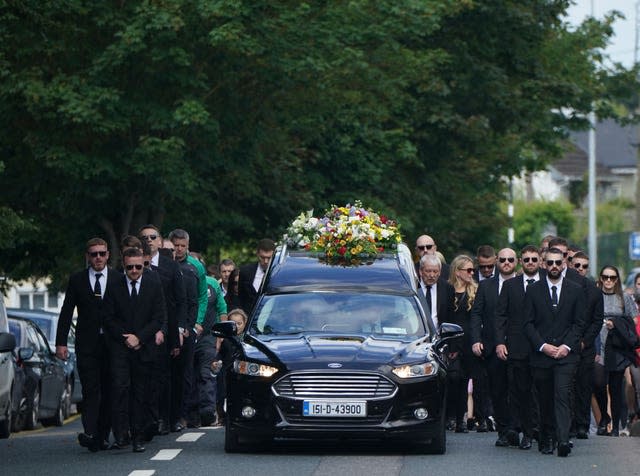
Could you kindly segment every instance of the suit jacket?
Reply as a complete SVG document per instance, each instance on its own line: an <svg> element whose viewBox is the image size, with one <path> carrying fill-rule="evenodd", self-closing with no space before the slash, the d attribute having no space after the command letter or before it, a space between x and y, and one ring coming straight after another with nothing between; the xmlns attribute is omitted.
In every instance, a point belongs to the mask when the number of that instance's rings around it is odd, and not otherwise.
<svg viewBox="0 0 640 476"><path fill-rule="evenodd" d="M157 274L152 272L143 273L137 297L133 298L129 295L128 283L126 275L121 275L119 280L113 285L112 292L107 293L104 300L104 323L108 336L108 343L111 350L118 352L128 351L123 335L128 333L136 335L141 342L140 357L141 361L150 361L154 359L155 353L155 334L162 326L166 319L166 311L161 280Z"/></svg>
<svg viewBox="0 0 640 476"><path fill-rule="evenodd" d="M579 284L583 289L586 301L586 314L587 324L583 336L581 337L582 355L586 357L595 356L596 350L594 345L596 337L599 333L602 326L604 315L604 302L602 292L592 280L580 275L574 268L568 268L566 274L566 278Z"/></svg>
<svg viewBox="0 0 640 476"><path fill-rule="evenodd" d="M162 285L166 308L167 324L162 329L167 337L167 344L169 349L173 349L179 347L178 327L186 328L186 292L183 277L178 263L163 255L160 254L157 267L152 267L159 275Z"/></svg>
<svg viewBox="0 0 640 476"><path fill-rule="evenodd" d="M452 285L441 277L437 280L436 293L436 304L438 324L439 325L444 322L451 322L454 311L454 303L455 291ZM419 291L420 296L425 298L423 302L426 310L427 306L427 302L421 287L420 285ZM431 310L429 310L429 316L432 323L431 318Z"/></svg>
<svg viewBox="0 0 640 476"><path fill-rule="evenodd" d="M56 346L66 346L70 327L72 322L74 311L77 307L77 315L75 353L80 354L90 354L99 348L100 331L103 326L102 314L101 310L107 294L111 292L120 276L115 270L109 269L107 275L106 290L103 281L102 288L105 292L102 299L95 296L89 278L89 269L88 268L72 275L69 280L59 318L57 326L56 339Z"/></svg>
<svg viewBox="0 0 640 476"><path fill-rule="evenodd" d="M508 350L509 358L516 359L523 359L528 358L531 352L531 345L524 331L524 316L525 284L523 275L519 275L514 278L504 282L498 300L495 311L495 328L496 334L495 339L496 345L506 345ZM544 273L538 271L539 279L544 279Z"/></svg>
<svg viewBox="0 0 640 476"><path fill-rule="evenodd" d="M238 298L241 308L249 315L253 309L257 300L258 294L254 288L253 283L258 267L257 261L256 263L245 265L240 268L238 286Z"/></svg>
<svg viewBox="0 0 640 476"><path fill-rule="evenodd" d="M565 278L562 283L562 287L557 307L553 307L549 290L547 279L543 279L529 286L524 300L525 332L532 346L531 366L546 368L565 363L577 362L580 340L587 324L585 312L586 308L583 288L574 282ZM565 345L572 349L564 359L557 360L545 355L540 349L544 343L556 346Z"/></svg>
<svg viewBox="0 0 640 476"><path fill-rule="evenodd" d="M480 282L473 305L470 312L470 332L471 344L480 342L484 345L483 355L491 355L495 350L496 343L495 318L495 311L498 300L499 276L495 276L489 279L486 279Z"/></svg>

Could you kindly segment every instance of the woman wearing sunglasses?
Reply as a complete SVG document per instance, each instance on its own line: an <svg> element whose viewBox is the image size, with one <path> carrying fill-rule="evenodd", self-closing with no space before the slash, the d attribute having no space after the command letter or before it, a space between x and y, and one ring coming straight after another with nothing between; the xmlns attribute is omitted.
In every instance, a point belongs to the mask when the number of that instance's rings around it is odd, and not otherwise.
<svg viewBox="0 0 640 476"><path fill-rule="evenodd" d="M608 384L611 397L612 423L611 436L619 436L619 431L623 398L623 382L625 369L631 365L634 359L634 349L638 344L638 338L635 332L633 319L636 309L632 296L623 293L618 269L613 266L604 266L600 272L597 285L603 291L604 307L604 322L599 337L601 362L604 366L605 380ZM606 402L599 401L600 409L602 416L598 429L598 434L609 434L606 430L608 417L607 413Z"/></svg>

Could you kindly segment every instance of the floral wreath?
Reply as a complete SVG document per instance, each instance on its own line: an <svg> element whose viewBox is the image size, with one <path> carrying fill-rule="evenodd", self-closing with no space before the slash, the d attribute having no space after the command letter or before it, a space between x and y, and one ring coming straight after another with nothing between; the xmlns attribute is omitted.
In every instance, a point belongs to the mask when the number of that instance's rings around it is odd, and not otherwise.
<svg viewBox="0 0 640 476"><path fill-rule="evenodd" d="M327 209L322 217L318 218L313 216L313 210L301 213L288 228L283 240L288 246L319 253L329 261L338 261L356 264L359 259L375 257L378 253L395 250L402 239L397 222L368 208L364 208L360 201L355 201L354 205L348 204L342 207L333 205Z"/></svg>

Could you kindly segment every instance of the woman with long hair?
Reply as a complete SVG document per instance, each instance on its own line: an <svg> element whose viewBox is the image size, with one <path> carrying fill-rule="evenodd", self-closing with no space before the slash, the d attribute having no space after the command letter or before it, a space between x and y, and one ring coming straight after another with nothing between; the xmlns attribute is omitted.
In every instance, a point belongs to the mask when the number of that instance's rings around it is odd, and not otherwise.
<svg viewBox="0 0 640 476"><path fill-rule="evenodd" d="M608 385L611 398L611 410L612 436L619 436L620 423L623 403L623 386L625 369L634 362L634 353L633 349L637 344L638 338L635 332L634 317L636 312L636 308L631 295L623 293L619 270L614 266L607 265L601 269L597 285L603 291L604 307L604 322L599 336L600 348L600 354L606 377L605 381ZM606 405L599 402L602 417L599 426L598 434L607 434L605 422L607 418Z"/></svg>
<svg viewBox="0 0 640 476"><path fill-rule="evenodd" d="M463 419L467 408L468 385L472 358L470 337L469 335L470 311L476 296L477 284L474 280L474 266L473 259L466 255L459 255L452 260L450 268L449 282L455 289L453 312L451 322L460 325L465 333L461 344L451 346L450 357L452 361L451 370L448 374L449 382L449 416L455 419L455 432L464 433L468 431Z"/></svg>

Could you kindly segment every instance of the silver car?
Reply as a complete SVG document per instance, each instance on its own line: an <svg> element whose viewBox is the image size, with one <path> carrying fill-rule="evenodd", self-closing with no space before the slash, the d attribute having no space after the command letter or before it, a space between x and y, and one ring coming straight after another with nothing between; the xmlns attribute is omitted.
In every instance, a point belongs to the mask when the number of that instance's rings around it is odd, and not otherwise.
<svg viewBox="0 0 640 476"><path fill-rule="evenodd" d="M0 299L0 438L8 438L11 432L12 412L12 392L15 376L13 352L16 344L14 336L9 333L7 314L2 299Z"/></svg>

